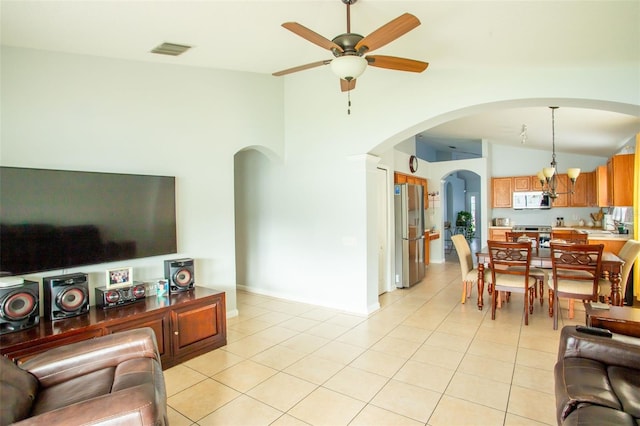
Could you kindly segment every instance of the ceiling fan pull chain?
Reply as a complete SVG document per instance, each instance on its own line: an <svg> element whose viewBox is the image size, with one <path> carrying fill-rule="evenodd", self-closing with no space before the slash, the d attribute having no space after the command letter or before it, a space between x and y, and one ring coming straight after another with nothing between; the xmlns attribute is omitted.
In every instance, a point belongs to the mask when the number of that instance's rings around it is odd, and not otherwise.
<svg viewBox="0 0 640 426"><path fill-rule="evenodd" d="M347 91L348 97L348 114L349 116L351 112L350 110L351 104L350 95L350 91L351 90Z"/></svg>

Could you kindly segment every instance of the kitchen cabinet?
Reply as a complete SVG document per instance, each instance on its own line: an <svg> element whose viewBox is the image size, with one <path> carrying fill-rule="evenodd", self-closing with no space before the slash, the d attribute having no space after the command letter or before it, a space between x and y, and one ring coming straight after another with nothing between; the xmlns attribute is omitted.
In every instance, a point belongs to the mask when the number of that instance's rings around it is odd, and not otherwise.
<svg viewBox="0 0 640 426"><path fill-rule="evenodd" d="M612 252L617 255L625 244L627 240L625 239L605 239L601 240L588 238L588 244L604 244L604 251Z"/></svg>
<svg viewBox="0 0 640 426"><path fill-rule="evenodd" d="M513 190L514 192L525 191L530 191L531 189L531 181L530 176L517 176L512 178L513 180Z"/></svg>
<svg viewBox="0 0 640 426"><path fill-rule="evenodd" d="M530 186L532 191L542 191L543 189L542 185L537 175L535 176L530 176L530 182L531 186Z"/></svg>
<svg viewBox="0 0 640 426"><path fill-rule="evenodd" d="M0 335L0 353L14 360L22 360L52 348L109 334L141 327L149 327L154 330L163 368L165 369L226 344L226 320L225 293L215 290L202 287L196 287L191 291L180 292L161 297L151 296L142 301L105 310L92 306L88 314L55 321L42 319L37 326L17 332Z"/></svg>
<svg viewBox="0 0 640 426"><path fill-rule="evenodd" d="M397 171L394 175L394 183L397 184L407 183L417 185L422 185L423 187L424 208L426 209L429 207L428 192L428 183L426 178L422 178L411 175L407 175L402 173L397 173Z"/></svg>
<svg viewBox="0 0 640 426"><path fill-rule="evenodd" d="M589 202L596 197L590 196L590 192L593 192L593 180L594 172L586 172L579 175L573 188L573 193L569 195L569 207L588 207L594 205ZM567 182L570 189L571 185L571 181L567 178Z"/></svg>
<svg viewBox="0 0 640 426"><path fill-rule="evenodd" d="M494 241L500 241L507 242L506 235L507 232L512 232L510 227L489 227L489 240Z"/></svg>
<svg viewBox="0 0 640 426"><path fill-rule="evenodd" d="M510 177L501 177L499 178L492 178L492 208L512 208L513 179Z"/></svg>
<svg viewBox="0 0 640 426"><path fill-rule="evenodd" d="M607 163L607 193L609 206L633 206L633 187L634 165L634 154L625 154L612 156Z"/></svg>
<svg viewBox="0 0 640 426"><path fill-rule="evenodd" d="M593 205L597 207L608 207L608 190L607 165L598 166L594 172L594 182L595 202Z"/></svg>
<svg viewBox="0 0 640 426"><path fill-rule="evenodd" d="M556 187L556 191L560 193L557 198L552 201L552 207L569 207L569 194L567 193L570 187L569 184L569 180L567 174L556 174L556 178L557 182Z"/></svg>

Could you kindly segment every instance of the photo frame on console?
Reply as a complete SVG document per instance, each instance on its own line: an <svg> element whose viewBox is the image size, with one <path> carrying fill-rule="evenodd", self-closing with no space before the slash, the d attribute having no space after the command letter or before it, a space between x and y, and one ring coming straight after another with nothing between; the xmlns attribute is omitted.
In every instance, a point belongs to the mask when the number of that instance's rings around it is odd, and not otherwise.
<svg viewBox="0 0 640 426"><path fill-rule="evenodd" d="M122 267L124 268L111 269L106 271L106 288L108 289L112 288L127 287L131 286L133 283L133 272L132 267Z"/></svg>

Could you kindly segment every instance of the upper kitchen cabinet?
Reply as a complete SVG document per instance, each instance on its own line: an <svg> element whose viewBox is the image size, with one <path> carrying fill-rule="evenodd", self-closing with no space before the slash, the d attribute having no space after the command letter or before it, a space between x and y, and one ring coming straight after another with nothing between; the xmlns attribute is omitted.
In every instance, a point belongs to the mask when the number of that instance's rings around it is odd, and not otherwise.
<svg viewBox="0 0 640 426"><path fill-rule="evenodd" d="M513 181L512 177L503 177L499 178L492 178L492 208L511 208L512 206Z"/></svg>
<svg viewBox="0 0 640 426"><path fill-rule="evenodd" d="M587 172L585 173L581 173L576 181L572 194L569 194L570 207L588 207L593 206L594 199L593 192L593 188L594 172ZM568 180L569 184L570 186L570 180Z"/></svg>
<svg viewBox="0 0 640 426"><path fill-rule="evenodd" d="M531 180L529 176L515 176L517 177L513 177L513 188L514 192L525 191L530 191L531 189Z"/></svg>
<svg viewBox="0 0 640 426"><path fill-rule="evenodd" d="M634 165L634 154L625 154L612 156L607 163L607 193L609 206L633 206L633 187Z"/></svg>
<svg viewBox="0 0 640 426"><path fill-rule="evenodd" d="M402 173L395 172L394 175L394 183L397 184L407 183L417 185L422 185L423 187L424 208L426 209L429 207L428 192L428 184L427 179L411 175L407 175Z"/></svg>
<svg viewBox="0 0 640 426"><path fill-rule="evenodd" d="M608 193L607 170L607 165L602 165L598 166L594 172L594 203L591 205L598 207L608 207Z"/></svg>
<svg viewBox="0 0 640 426"><path fill-rule="evenodd" d="M556 186L556 191L560 193L552 202L552 207L569 207L569 197L567 192L570 187L569 180L567 174L556 174L557 185Z"/></svg>

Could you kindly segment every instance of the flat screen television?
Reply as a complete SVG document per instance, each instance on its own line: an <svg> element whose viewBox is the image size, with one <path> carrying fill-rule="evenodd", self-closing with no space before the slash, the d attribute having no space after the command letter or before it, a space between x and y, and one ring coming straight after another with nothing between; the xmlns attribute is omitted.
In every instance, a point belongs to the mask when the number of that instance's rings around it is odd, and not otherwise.
<svg viewBox="0 0 640 426"><path fill-rule="evenodd" d="M177 253L176 222L175 177L7 167L0 167L0 275L16 275L168 254Z"/></svg>

